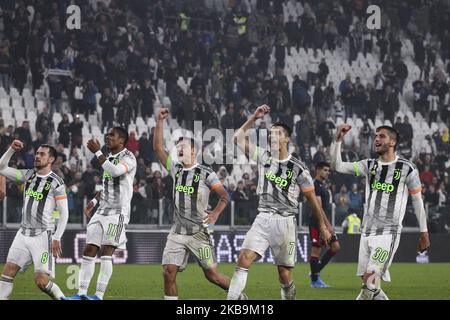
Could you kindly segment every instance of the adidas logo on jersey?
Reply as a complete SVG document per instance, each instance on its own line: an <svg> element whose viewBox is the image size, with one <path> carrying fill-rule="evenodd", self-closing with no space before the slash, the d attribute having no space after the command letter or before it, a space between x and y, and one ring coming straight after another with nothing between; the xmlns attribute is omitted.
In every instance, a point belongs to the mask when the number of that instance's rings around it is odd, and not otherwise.
<svg viewBox="0 0 450 320"><path fill-rule="evenodd" d="M37 201L38 201L42 200L44 196L42 196L44 195L40 192L35 191L31 189L31 188L26 191L26 195L33 198Z"/></svg>
<svg viewBox="0 0 450 320"><path fill-rule="evenodd" d="M394 191L395 189L394 185L392 184L386 183L382 183L378 181L374 181L371 186L372 189L381 190L387 193L390 193Z"/></svg>
<svg viewBox="0 0 450 320"><path fill-rule="evenodd" d="M288 182L288 180L275 175L272 171L268 171L265 176L267 180L274 182L280 187L283 188L287 186ZM292 174L289 174L288 172L288 178L290 179L292 178Z"/></svg>
<svg viewBox="0 0 450 320"><path fill-rule="evenodd" d="M195 188L191 186L184 186L180 184L179 184L177 185L176 186L176 191L185 193L189 195L193 194L195 192Z"/></svg>

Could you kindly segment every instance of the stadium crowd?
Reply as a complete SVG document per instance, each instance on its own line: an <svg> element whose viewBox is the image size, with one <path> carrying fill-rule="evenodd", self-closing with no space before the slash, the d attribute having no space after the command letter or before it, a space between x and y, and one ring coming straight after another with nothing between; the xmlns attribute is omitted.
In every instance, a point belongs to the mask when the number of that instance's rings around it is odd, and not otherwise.
<svg viewBox="0 0 450 320"><path fill-rule="evenodd" d="M101 171L95 160L85 159L78 153L83 142L82 129L96 112L98 101L102 130L117 124L127 128L138 116L147 121L161 105L169 107L173 118L183 127L192 130L194 120L202 120L204 128L239 128L258 105L265 103L271 107L270 122L281 120L294 129L293 148L313 172L315 163L329 160L328 150L333 139L338 119L361 118L364 124L355 143L344 146L343 161L355 161L371 155L371 137L375 134L368 121L374 122L377 117L390 121L400 134L399 152L410 159L413 155L411 146L415 135L408 116L395 117L400 109L399 98L405 94L405 82L409 75L401 40L408 38L414 45L414 60L421 70L420 77L413 82L411 110L420 113L429 124L441 122L450 127L449 77L450 71L450 11L443 1L373 1L383 9L382 30L371 31L363 26L366 2L361 0L297 1L239 0L141 1L95 0L64 1L30 0L3 0L0 5L0 86L8 93L14 86L21 95L25 87L34 92L44 86L48 91L48 101L34 124L36 135L32 136L29 121L6 126L0 122L0 152L4 153L12 139L18 138L25 142L26 149L12 161L20 168L32 167L35 146L48 141L57 145L59 153L53 170L66 180L72 222L81 221L84 195L90 198L101 186ZM130 223L157 223L160 198L165 209L170 211L171 179L151 166L155 159L152 149L153 130L139 134L131 132L127 148L137 155L138 161ZM367 84L349 73L338 85L327 80L330 72L325 57L318 62L317 72L308 72L306 78L295 75L291 86L285 73L286 59L293 47L317 50L346 50L350 64L360 53L377 55L382 65ZM427 138L430 145L412 159L419 167L425 200L431 212L447 212L447 225L450 193L449 131L439 129ZM257 177L254 166L239 179L232 176L233 165L218 165L214 168L235 202L236 224L249 224L256 213L256 193ZM339 223L350 211L362 214L364 186L360 180L333 173L330 183ZM8 221L18 221L22 193L14 183L7 183ZM80 5L82 13L82 29L70 31L65 28L66 7L73 3ZM49 69L70 70L73 77L45 73ZM63 114L61 122L53 123L55 113ZM259 129L268 128L270 121L259 122ZM229 223L228 208L220 222ZM72 122L65 113L72 113ZM442 231L442 223L435 224Z"/></svg>

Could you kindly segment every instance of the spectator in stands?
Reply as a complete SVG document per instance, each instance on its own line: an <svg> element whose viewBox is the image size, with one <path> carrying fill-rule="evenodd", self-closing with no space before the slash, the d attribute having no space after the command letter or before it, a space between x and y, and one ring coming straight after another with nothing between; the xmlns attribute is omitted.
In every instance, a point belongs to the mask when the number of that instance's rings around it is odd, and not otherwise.
<svg viewBox="0 0 450 320"><path fill-rule="evenodd" d="M43 140L46 144L47 143L49 136L53 134L54 130L54 125L50 114L47 106L44 106L43 110L42 111L39 115L36 120L35 129L36 127L36 132L40 132L42 134Z"/></svg>
<svg viewBox="0 0 450 320"><path fill-rule="evenodd" d="M377 47L378 45L380 49L380 53L379 58L380 56L379 62L384 62L386 56L388 51L388 47L389 43L388 42L385 38L383 33L377 42Z"/></svg>
<svg viewBox="0 0 450 320"><path fill-rule="evenodd" d="M290 56L290 49L292 46L296 46L299 32L299 27L297 21L294 21L294 17L291 15L289 15L288 22L286 22L284 29L285 34L286 34L288 40L287 47L288 53Z"/></svg>
<svg viewBox="0 0 450 320"><path fill-rule="evenodd" d="M322 84L326 85L326 81L329 73L329 69L324 58L322 58L318 68L319 69L318 72L319 78Z"/></svg>
<svg viewBox="0 0 450 320"><path fill-rule="evenodd" d="M126 147L129 150L134 154L137 156L138 155L139 147L139 143L137 139L136 138L136 133L133 131L132 130L129 134L129 139L127 144Z"/></svg>
<svg viewBox="0 0 450 320"><path fill-rule="evenodd" d="M22 94L24 88L27 81L28 70L28 66L24 58L20 57L18 61L13 67L12 73L15 87L18 89L19 94Z"/></svg>
<svg viewBox="0 0 450 320"><path fill-rule="evenodd" d="M126 129L128 129L129 124L131 123L133 108L133 102L128 91L123 94L122 100L117 104L117 109L116 118L119 125ZM104 111L106 112L105 117L110 120L102 120L108 123L112 123L111 116L112 111L112 119L114 119L114 112L113 108L115 103L111 102L109 106ZM103 112L102 115L103 118Z"/></svg>
<svg viewBox="0 0 450 320"><path fill-rule="evenodd" d="M72 147L76 147L81 148L82 144L82 133L83 123L80 118L80 115L77 114L73 119L72 123L71 123L69 128L71 135L71 143Z"/></svg>
<svg viewBox="0 0 450 320"><path fill-rule="evenodd" d="M83 160L80 156L79 153L78 148L74 147L75 148L72 148L69 159L69 167L74 167L76 170L81 172L82 171L84 167Z"/></svg>
<svg viewBox="0 0 450 320"><path fill-rule="evenodd" d="M38 131L36 133L36 138L32 143L33 148L29 150L31 150L33 151L38 149L40 145L45 144L49 141L46 139L45 138L42 132Z"/></svg>
<svg viewBox="0 0 450 320"><path fill-rule="evenodd" d="M32 146L32 137L29 124L29 121L25 120L24 120L21 127L16 128L14 135L18 135L16 137L24 143L24 151L28 151Z"/></svg>
<svg viewBox="0 0 450 320"><path fill-rule="evenodd" d="M226 114L222 116L221 121L221 125L223 133L225 134L225 130L227 129L231 129L235 128L235 119L234 112L235 112L233 103L230 103L228 107L227 112Z"/></svg>
<svg viewBox="0 0 450 320"><path fill-rule="evenodd" d="M143 132L138 142L139 148L139 156L143 158L146 165L152 164L150 163L154 161L154 156L152 144L152 141L148 139L148 137L147 132ZM154 131L154 128L152 128L152 131Z"/></svg>
<svg viewBox="0 0 450 320"><path fill-rule="evenodd" d="M310 122L307 117L306 113L301 115L301 119L297 122L295 126L296 138L296 142L298 146L302 145L304 143L309 143L311 140L311 127Z"/></svg>
<svg viewBox="0 0 450 320"><path fill-rule="evenodd" d="M55 112L60 112L61 110L62 96L63 89L63 85L62 81L59 76L51 75L49 75L47 80L49 88L50 104L50 114L52 118Z"/></svg>
<svg viewBox="0 0 450 320"><path fill-rule="evenodd" d="M107 130L113 127L114 117L114 112L115 102L112 96L109 88L105 88L104 93L100 100L99 104L102 110L102 116L101 114L102 122L102 131L104 132L106 127ZM126 92L124 95L124 99L127 94Z"/></svg>
<svg viewBox="0 0 450 320"><path fill-rule="evenodd" d="M360 136L360 153L363 158L369 158L371 153L373 134L373 132L368 122L368 118L364 118L362 129L361 127L359 138Z"/></svg>
<svg viewBox="0 0 450 320"><path fill-rule="evenodd" d="M440 110L439 103L439 97L436 88L432 88L432 92L428 97L427 101L428 101L429 120L429 124L431 127L431 123L437 121L438 111Z"/></svg>
<svg viewBox="0 0 450 320"><path fill-rule="evenodd" d="M155 92L150 79L146 79L145 78L143 87L141 89L140 96L142 104L141 105L141 114L146 122L148 118L152 116L153 112L153 105L156 99Z"/></svg>
<svg viewBox="0 0 450 320"><path fill-rule="evenodd" d="M237 185L236 189L232 194L232 199L235 203L236 220L236 224L243 224L247 225L251 222L249 218L249 197L248 192L246 186L242 180L240 180Z"/></svg>
<svg viewBox="0 0 450 320"><path fill-rule="evenodd" d="M385 120L389 120L392 124L394 121L394 117L397 112L398 112L399 108L399 101L396 92L391 89L393 88L389 85L387 85L384 91L384 94L381 103L384 113L384 118Z"/></svg>
<svg viewBox="0 0 450 320"><path fill-rule="evenodd" d="M231 190L231 186L236 184L234 180L229 174L225 166L221 166L218 171L217 174L218 177L221 182L226 189L226 190L230 192Z"/></svg>
<svg viewBox="0 0 450 320"><path fill-rule="evenodd" d="M84 90L83 96L84 100L84 106L85 119L89 119L89 115L94 113L96 110L96 103L97 105L96 94L100 92L99 91L93 80L89 80L85 89Z"/></svg>
<svg viewBox="0 0 450 320"><path fill-rule="evenodd" d="M343 184L340 189L339 193L335 194L334 199L334 201L336 205L336 216L338 216L342 218L348 215L349 207L350 200L346 185L344 184Z"/></svg>
<svg viewBox="0 0 450 320"><path fill-rule="evenodd" d="M423 171L419 173L420 179L423 183L424 183L431 186L432 182L434 176L433 173L430 169L430 165L425 165Z"/></svg>
<svg viewBox="0 0 450 320"><path fill-rule="evenodd" d="M70 124L69 119L67 114L64 114L62 119L61 121L58 125L57 131L59 132L58 143L62 144L65 148L68 148L70 143Z"/></svg>
<svg viewBox="0 0 450 320"><path fill-rule="evenodd" d="M0 42L0 87L4 87L5 91L9 93L9 88L10 84L9 77L11 70L11 61L7 46L4 43Z"/></svg>
<svg viewBox="0 0 450 320"><path fill-rule="evenodd" d="M57 157L61 157L62 163L65 163L67 161L67 157L65 153L65 149L64 145L60 144L58 144L56 148L57 152Z"/></svg>
<svg viewBox="0 0 450 320"><path fill-rule="evenodd" d="M311 147L309 143L304 142L304 143L300 145L299 149L299 153L300 159L302 159L305 164L309 167L311 166L312 162L312 156Z"/></svg>
<svg viewBox="0 0 450 320"><path fill-rule="evenodd" d="M359 192L357 184L353 184L351 192L350 191L348 195L349 197L349 210L358 214L362 214L363 202L362 194Z"/></svg>

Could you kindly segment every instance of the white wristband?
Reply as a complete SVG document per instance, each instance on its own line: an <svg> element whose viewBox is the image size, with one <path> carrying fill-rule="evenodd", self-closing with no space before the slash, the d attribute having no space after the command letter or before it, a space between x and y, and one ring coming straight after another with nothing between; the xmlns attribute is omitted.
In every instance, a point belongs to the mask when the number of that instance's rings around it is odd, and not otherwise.
<svg viewBox="0 0 450 320"><path fill-rule="evenodd" d="M90 201L92 202L94 207L96 206L98 202L96 198L94 198Z"/></svg>
<svg viewBox="0 0 450 320"><path fill-rule="evenodd" d="M102 151L100 150L98 150L95 154L97 158L98 158L103 155Z"/></svg>

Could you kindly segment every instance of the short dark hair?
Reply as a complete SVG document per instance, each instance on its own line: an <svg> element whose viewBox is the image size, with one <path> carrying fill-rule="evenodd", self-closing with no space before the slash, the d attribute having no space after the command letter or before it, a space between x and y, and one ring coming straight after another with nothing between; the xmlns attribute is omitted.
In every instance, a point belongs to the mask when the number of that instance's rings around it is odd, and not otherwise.
<svg viewBox="0 0 450 320"><path fill-rule="evenodd" d="M384 125L376 128L376 132L378 132L383 129L387 130L390 137L394 139L395 139L396 143L394 146L394 150L395 150L398 144L399 138L400 136L398 131L392 127L390 126Z"/></svg>
<svg viewBox="0 0 450 320"><path fill-rule="evenodd" d="M125 147L128 141L129 137L128 131L122 127L116 126L117 127L113 127L113 130L117 131L119 137L124 139L124 145Z"/></svg>
<svg viewBox="0 0 450 320"><path fill-rule="evenodd" d="M280 121L276 121L278 122L274 122L271 127L275 127L276 126L281 127L283 128L285 132L288 137L291 137L292 133L292 129L286 124Z"/></svg>
<svg viewBox="0 0 450 320"><path fill-rule="evenodd" d="M325 161L320 161L322 162L318 162L315 167L317 171L318 170L323 169L325 167L331 168L331 167L330 163Z"/></svg>
<svg viewBox="0 0 450 320"><path fill-rule="evenodd" d="M191 148L196 149L197 149L197 146L195 142L195 139L191 137L186 137L182 136L177 140L176 145L177 145L184 140L188 140L190 142Z"/></svg>
<svg viewBox="0 0 450 320"><path fill-rule="evenodd" d="M57 151L55 147L51 145L47 144L43 144L38 147L40 148L48 148L49 152L49 156L54 158L55 159L52 163L56 161L57 157Z"/></svg>

